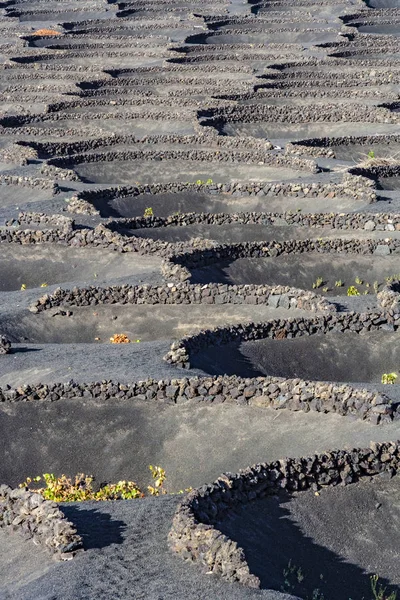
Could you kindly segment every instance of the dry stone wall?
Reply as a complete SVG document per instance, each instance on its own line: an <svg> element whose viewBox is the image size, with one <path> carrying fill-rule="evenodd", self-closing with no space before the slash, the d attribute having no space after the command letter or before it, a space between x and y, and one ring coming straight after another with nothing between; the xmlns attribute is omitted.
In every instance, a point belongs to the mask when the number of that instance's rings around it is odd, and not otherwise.
<svg viewBox="0 0 400 600"><path fill-rule="evenodd" d="M232 262L239 259L250 258L265 258L286 255L301 254L305 252L322 253L338 253L368 255L388 255L399 251L400 245L400 239L388 239L382 240L336 239L298 240L251 242L215 246L206 250L200 248L189 250L168 257L163 263L162 269L164 277L178 281L184 281L190 279L192 270L225 261Z"/></svg>
<svg viewBox="0 0 400 600"><path fill-rule="evenodd" d="M275 377L242 378L235 376L219 376L217 377L197 377L156 381L152 379L129 383L107 381L88 383L78 383L74 382L30 385L26 384L16 388L7 387L0 389L0 403L29 402L55 402L61 399L71 399L82 398L86 400L95 399L106 401L140 400L174 405L189 404L199 404L216 405L224 403L228 405L253 406L278 410L286 409L294 411L333 413L369 421L376 425L400 419L400 404L393 403L385 394L351 386L346 384L341 385L324 382L316 382Z"/></svg>
<svg viewBox="0 0 400 600"><path fill-rule="evenodd" d="M89 306L103 304L218 304L243 304L279 306L284 306L314 311L320 310L334 312L335 306L317 294L285 286L234 285L220 284L191 285L187 283L170 284L155 286L148 285L138 286L123 285L104 288L93 286L89 288L74 288L70 290L56 289L52 295L46 294L33 303L30 308L31 312L37 313L55 307L64 306Z"/></svg>
<svg viewBox="0 0 400 600"><path fill-rule="evenodd" d="M77 533L74 525L69 522L56 503L44 499L42 495L23 488L13 489L3 483L0 487L0 527L6 531L18 532L27 540L31 539L36 545L44 546L47 550L59 558L65 560L72 558L77 550L82 547L82 538Z"/></svg>
<svg viewBox="0 0 400 600"><path fill-rule="evenodd" d="M214 482L191 491L179 506L174 517L169 536L170 547L186 561L198 563L207 571L221 576L230 582L237 582L249 587L260 588L260 580L250 572L243 549L235 542L218 530L218 522L233 508L268 496L286 492L303 491L309 489L318 490L325 487L352 484L364 478L382 475L392 477L400 472L400 441L384 443L371 443L370 448L346 450L336 450L303 458L287 458L268 463L258 464L241 471L237 474L225 473Z"/></svg>

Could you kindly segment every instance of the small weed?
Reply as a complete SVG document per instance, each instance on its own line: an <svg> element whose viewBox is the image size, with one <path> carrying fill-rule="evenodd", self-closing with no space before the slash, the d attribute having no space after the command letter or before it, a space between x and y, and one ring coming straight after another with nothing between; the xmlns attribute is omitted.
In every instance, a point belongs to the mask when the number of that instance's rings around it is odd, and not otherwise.
<svg viewBox="0 0 400 600"><path fill-rule="evenodd" d="M322 290L325 294L326 293L329 291L329 288L327 287L323 287Z"/></svg>
<svg viewBox="0 0 400 600"><path fill-rule="evenodd" d="M396 600L397 596L397 593L393 591L388 595L386 595L386 587L384 587L379 583L379 579L378 575L374 575L370 577L371 583L371 588L373 595L373 600Z"/></svg>
<svg viewBox="0 0 400 600"><path fill-rule="evenodd" d="M391 282L400 280L400 273L396 274L394 274L390 276L386 277L386 282L389 283L393 283Z"/></svg>
<svg viewBox="0 0 400 600"><path fill-rule="evenodd" d="M347 290L347 296L359 296L360 294L359 290L354 286L350 286Z"/></svg>
<svg viewBox="0 0 400 600"><path fill-rule="evenodd" d="M144 217L146 218L150 218L154 216L154 212L152 207L147 207L144 212Z"/></svg>
<svg viewBox="0 0 400 600"><path fill-rule="evenodd" d="M213 180L209 178L205 181L200 179L198 180L196 180L195 184L199 186L204 185L211 185L213 184Z"/></svg>
<svg viewBox="0 0 400 600"><path fill-rule="evenodd" d="M314 283L313 282L312 287L313 289L320 288L323 284L324 282L322 277L318 277Z"/></svg>
<svg viewBox="0 0 400 600"><path fill-rule="evenodd" d="M290 559L288 565L283 571L284 582L281 588L281 592L292 594L299 595L306 600L325 600L324 590L316 587L311 592L311 596L304 588L303 584L300 589L298 586L304 582L307 577L300 567L295 566ZM370 578L372 597L367 599L365 596L357 600L397 600L397 594L395 591L388 593L386 588L380 584L378 575L373 575ZM321 586L326 586L327 582L322 573L319 577ZM350 597L348 600L352 600Z"/></svg>
<svg viewBox="0 0 400 600"><path fill-rule="evenodd" d="M22 284L20 289L21 291L25 291L27 288L26 284Z"/></svg>
<svg viewBox="0 0 400 600"><path fill-rule="evenodd" d="M381 378L381 383L384 384L394 384L396 381L398 377L396 373L392 372L390 373L384 373Z"/></svg>
<svg viewBox="0 0 400 600"><path fill-rule="evenodd" d="M335 287L343 287L344 284L342 280L340 279L336 281L335 282Z"/></svg>
<svg viewBox="0 0 400 600"><path fill-rule="evenodd" d="M147 488L150 495L155 496L163 495L167 493L163 487L166 477L165 470L158 466L149 465L149 468L151 472L154 483L154 486L148 486Z"/></svg>
<svg viewBox="0 0 400 600"><path fill-rule="evenodd" d="M374 281L373 286L374 292L377 293L378 293L379 287L379 285L377 281Z"/></svg>
<svg viewBox="0 0 400 600"><path fill-rule="evenodd" d="M375 152L372 150L370 150L367 155L369 159L375 159Z"/></svg>
<svg viewBox="0 0 400 600"><path fill-rule="evenodd" d="M355 279L355 283L358 285L363 285L363 280L361 279L357 276Z"/></svg>

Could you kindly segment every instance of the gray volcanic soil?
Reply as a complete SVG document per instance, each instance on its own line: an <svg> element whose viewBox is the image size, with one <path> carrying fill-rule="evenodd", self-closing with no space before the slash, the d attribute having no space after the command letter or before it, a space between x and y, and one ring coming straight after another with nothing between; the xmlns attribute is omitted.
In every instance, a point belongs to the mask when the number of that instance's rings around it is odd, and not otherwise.
<svg viewBox="0 0 400 600"><path fill-rule="evenodd" d="M213 282L234 284L287 285L303 289L311 290L329 296L346 296L349 286L355 286L361 295L365 293L375 294L373 285L376 281L380 288L385 282L385 278L392 276L399 272L400 263L397 255L388 256L339 254L334 255L310 252L296 255L282 255L272 258L248 258L238 259L231 262L226 261L205 267L193 269L190 280L197 283ZM318 283L318 287L312 288L320 277L323 283ZM338 287L334 284L340 281L342 285ZM357 278L364 283L356 283Z"/></svg>
<svg viewBox="0 0 400 600"><path fill-rule="evenodd" d="M169 551L167 544L167 536L179 498L175 496L105 503L90 503L64 505L66 514L79 528L85 540L87 551L71 562L56 564L42 551L21 541L17 536L7 539L4 533L0 532L0 542L9 548L5 564L0 573L5 584L2 600L49 600L55 598L66 600L97 600L107 598L130 600L173 600L180 598L199 600L250 600L254 599L273 600L294 600L292 596L266 590L252 590L224 582L201 571L197 565L188 565Z"/></svg>
<svg viewBox="0 0 400 600"><path fill-rule="evenodd" d="M8 548L7 558L0 573L4 586L4 600L46 600L61 597L65 600L97 600L104 597L123 598L130 600L171 600L190 597L196 600L249 600L257 598L268 600L295 600L294 596L266 589L252 590L224 582L214 576L203 574L197 565L187 565L168 550L166 539L179 496L107 503L91 503L62 505L66 514L77 526L83 535L87 551L68 563L56 564L40 549L32 552L33 547L14 536L9 538L0 531L0 543ZM323 590L326 600L348 600L350 590L356 599L370 593L369 574L382 573L382 585L390 584L390 590L399 590L398 569L391 567L398 561L399 533L391 525L399 520L399 477L389 482L365 482L348 487L323 490L318 498L309 492L299 494L293 498L270 498L247 506L227 522L220 524L221 529L242 544L252 569L262 577L263 586L279 589L284 584L282 575L289 562L301 568L305 578L300 591Z"/></svg>
<svg viewBox="0 0 400 600"><path fill-rule="evenodd" d="M211 374L237 374L243 377L272 376L328 381L380 383L382 374L397 371L400 360L399 334L388 331L373 331L360 334L349 332L330 332L326 334L318 333L293 339L265 339L227 344L223 346L212 347L191 356L191 365L195 368L200 368Z"/></svg>
<svg viewBox="0 0 400 600"><path fill-rule="evenodd" d="M28 288L39 288L44 284L50 285L68 282L74 282L81 286L98 285L111 279L128 278L133 275L138 276L153 272L161 265L158 257L140 256L129 254L120 255L112 251L92 248L74 248L51 244L43 244L35 246L28 246L8 245L3 244L1 251L0 274L0 292L7 292L21 289L22 283Z"/></svg>
<svg viewBox="0 0 400 600"><path fill-rule="evenodd" d="M155 215L161 217L172 215L178 212L185 213L193 212L210 213L261 212L284 212L290 210L296 212L300 208L303 213L324 212L331 212L333 205L331 198L315 197L298 198L289 196L275 197L250 196L246 197L236 197L221 193L212 195L193 191L176 193L144 194L133 196L128 195L107 200L102 199L101 193L93 200L93 204L103 217L142 217L147 207L152 207ZM362 201L344 197L336 199L334 205L336 210L340 212L351 212L362 209L371 210L371 206Z"/></svg>
<svg viewBox="0 0 400 600"><path fill-rule="evenodd" d="M214 480L223 471L236 472L246 465L264 460L276 460L283 456L308 456L331 447L365 447L372 440L380 441L395 439L398 434L398 425L394 423L380 427L332 414L294 412L252 407L242 407L229 403L207 406L194 402L189 402L182 405L168 405L151 402L114 400L106 401L78 398L53 402L27 402L1 406L2 440L5 449L0 467L1 481L14 485L21 483L25 477L48 472L74 474L82 471L94 475L98 482L129 479L137 481L144 487L150 483L148 464L161 464L167 473L167 489L173 492Z"/></svg>
<svg viewBox="0 0 400 600"><path fill-rule="evenodd" d="M364 231L358 232L337 230L320 227L300 227L285 225L238 224L232 223L228 225L216 225L198 224L192 225L120 230L120 233L137 237L163 240L171 242L186 241L196 238L210 239L221 244L229 244L245 242L273 240L280 241L291 239L343 238L347 239L355 237L359 239L386 239L389 232L379 231L370 232ZM393 239L400 239L400 231L390 232ZM281 265L277 265L278 270Z"/></svg>
<svg viewBox="0 0 400 600"><path fill-rule="evenodd" d="M61 309L64 312L71 312L69 316L60 314L60 309L56 308L39 314L8 315L4 321L0 316L0 328L13 342L33 344L72 344L109 343L110 337L117 333L124 333L132 341L149 342L176 339L205 328L252 320L267 320L271 318L286 318L290 316L307 317L309 312L300 310L274 309L264 305L255 306L238 305L227 310L227 305L181 305L103 305L91 307L77 307Z"/></svg>
<svg viewBox="0 0 400 600"><path fill-rule="evenodd" d="M347 600L351 598L372 598L370 576L379 573L381 585L389 591L400 593L400 574L398 568L400 541L400 530L397 526L400 519L400 477L395 477L389 482L385 480L364 481L346 488L323 489L317 497L312 491L297 493L292 497L285 495L260 500L236 510L217 526L224 533L239 543L245 552L251 571L260 577L262 588L284 589L303 597L310 597L317 588L326 600ZM284 573L290 563L296 570L285 578Z"/></svg>
<svg viewBox="0 0 400 600"><path fill-rule="evenodd" d="M214 182L282 180L339 183L352 158L318 159L321 173L298 169L294 161L283 167L267 166L253 150L251 136L273 139L278 157L283 160L286 143L307 137L389 134L397 132L396 111L379 113L376 122L350 121L292 123L285 116L286 107L350 103L371 107L398 99L397 44L390 32L395 28L366 9L366 27L383 33L387 43L346 26L339 17L366 7L357 0L344 4L248 4L221 0L136 4L92 0L83 7L77 0L50 1L12 0L1 7L1 88L0 225L23 209L64 214L67 199L77 192L96 192L93 203L101 212L99 217L74 215L78 224L94 227L105 217L141 216L149 205L157 216L186 212L304 211L309 212L399 211L397 178L380 180L382 201L370 206L364 198L320 196L238 196L215 191L125 195L122 184L189 183L212 178ZM377 382L382 371L398 369L397 333L387 332L338 344L310 338L272 343L266 354L262 344L234 349L221 356L221 349L208 348L202 370L174 368L161 360L173 340L184 333L236 321L301 314L250 306L134 306L71 308L72 316L53 315L57 310L34 316L26 308L42 293L53 293L55 286L161 283L160 257L115 253L97 248L2 244L0 267L0 325L15 341L12 353L0 359L0 386L60 381L163 379L201 375L211 368L273 368L287 376L292 372ZM234 471L251 463L322 451L329 447L352 447L399 437L398 421L381 427L331 414L289 412L232 405L168 405L152 402L76 399L53 402L3 403L0 407L0 480L15 485L27 476L49 471L58 474L93 473L98 482L131 478L146 486L149 482L148 464L159 464L166 469L170 491L212 480L227 469ZM128 502L69 505L63 509L84 537L86 550L68 563L55 564L39 547L0 531L0 600L145 600L283 599L289 597L273 590L249 590L207 575L173 555L167 548L167 534L179 496ZM330 595L339 600L337 590L360 600L360 590L368 597L365 572L376 572L398 587L398 482L392 481L325 491L317 498L309 494L263 507L253 505L229 525L231 536L259 544L250 564L261 571L263 585L280 589L280 576L292 550L305 561L303 568L314 583L315 565L323 567ZM207 283L214 277L260 278L260 283L274 283L276 278L308 286L317 277L379 279L397 272L396 257L343 257L324 262L311 262L308 255L262 267L255 261L226 272L217 267L203 273ZM140 235L172 239L210 236L220 241L311 235L306 229L235 227L141 230ZM218 106L235 107L234 95L243 94L244 103L269 105L263 91L272 93L270 104L282 110L277 122L229 122L209 128L199 115ZM112 134L146 137L145 159L124 158L121 151L143 149L144 140L122 144L112 161ZM226 161L198 161L197 150L218 147L218 134L231 136L232 151L224 149ZM334 289L342 310L375 308L376 296L345 299ZM101 343L122 330L142 342L123 346ZM184 160L157 158L167 149L193 150L194 154ZM62 158L83 180L68 171L54 169L41 157ZM56 29L60 36L31 36L42 27ZM349 236L383 237L387 232L350 232ZM236 162L233 146L248 153L248 161ZM398 6L397 0L373 0L377 7ZM41 149L37 156L24 157L26 145ZM75 156L77 141L86 144L87 154ZM351 52L337 63L334 51ZM272 547L264 542L273 530L276 535ZM397 385L383 391L397 399ZM375 54L362 53L375 43ZM286 509L293 521L280 519ZM173 145L169 135L183 136ZM304 598L309 590L293 590ZM155 146L146 136L157 136ZM189 135L202 137L195 144Z"/></svg>

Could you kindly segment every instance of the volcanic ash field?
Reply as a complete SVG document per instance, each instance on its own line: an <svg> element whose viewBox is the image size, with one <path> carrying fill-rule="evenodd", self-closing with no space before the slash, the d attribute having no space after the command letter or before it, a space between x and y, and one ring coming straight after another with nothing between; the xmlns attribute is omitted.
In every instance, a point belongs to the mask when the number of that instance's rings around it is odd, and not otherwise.
<svg viewBox="0 0 400 600"><path fill-rule="evenodd" d="M18 0L2 0L0 12L0 600L400 600L400 0Z"/></svg>

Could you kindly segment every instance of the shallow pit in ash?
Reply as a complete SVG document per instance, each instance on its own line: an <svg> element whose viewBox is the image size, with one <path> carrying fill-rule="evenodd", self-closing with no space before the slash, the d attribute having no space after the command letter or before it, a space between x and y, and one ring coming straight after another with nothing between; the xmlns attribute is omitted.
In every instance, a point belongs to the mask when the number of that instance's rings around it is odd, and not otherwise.
<svg viewBox="0 0 400 600"><path fill-rule="evenodd" d="M146 208L152 208L155 216L166 217L178 213L221 213L256 212L273 212L280 213L291 210L297 212L300 208L303 213L330 212L351 212L357 209L365 208L369 205L363 200L358 200L348 197L337 197L333 200L328 197L299 197L287 195L277 196L235 196L222 192L206 192L194 191L168 192L155 194L149 193L136 195L127 193L119 194L107 194L100 192L82 197L90 202L100 213L101 217L121 217L130 218L143 216Z"/></svg>
<svg viewBox="0 0 400 600"><path fill-rule="evenodd" d="M308 253L288 255L283 254L277 257L253 258L243 258L232 261L227 260L200 268L192 269L192 282L203 283L213 282L217 283L271 285L286 285L307 290L311 290L324 295L337 296L347 295L349 286L356 287L360 295L375 294L385 283L387 278L398 274L399 268L399 257L395 254L387 256L331 253L324 254L312 252Z"/></svg>
<svg viewBox="0 0 400 600"><path fill-rule="evenodd" d="M289 180L309 176L309 173L293 169L253 164L244 164L209 162L177 159L155 160L145 160L141 159L80 162L75 165L72 158L68 168L73 168L84 182L105 184L164 183L177 181L190 183L194 184L198 180L206 181L210 179L217 183L240 181L262 181Z"/></svg>
<svg viewBox="0 0 400 600"><path fill-rule="evenodd" d="M244 377L273 376L288 378L299 378L309 380L380 384L383 373L397 372L400 362L399 333L390 331L372 331L359 334L352 332L340 332L318 333L291 339L273 339L267 338L254 341L233 342L222 346L210 346L205 350L193 354L190 358L192 367L201 369L212 375L226 374L231 375L235 374Z"/></svg>
<svg viewBox="0 0 400 600"><path fill-rule="evenodd" d="M300 492L293 495L284 494L255 501L228 513L225 519L217 524L217 528L234 540L243 548L251 571L261 579L261 587L290 593L301 598L319 597L328 600L347 600L351 598L373 598L370 577L378 573L380 586L387 587L387 593L400 591L400 579L397 561L400 538L399 529L394 525L400 520L400 476L391 480L379 478L369 481L362 481L348 486L322 489L318 496L312 491ZM314 596L317 589L320 595Z"/></svg>

